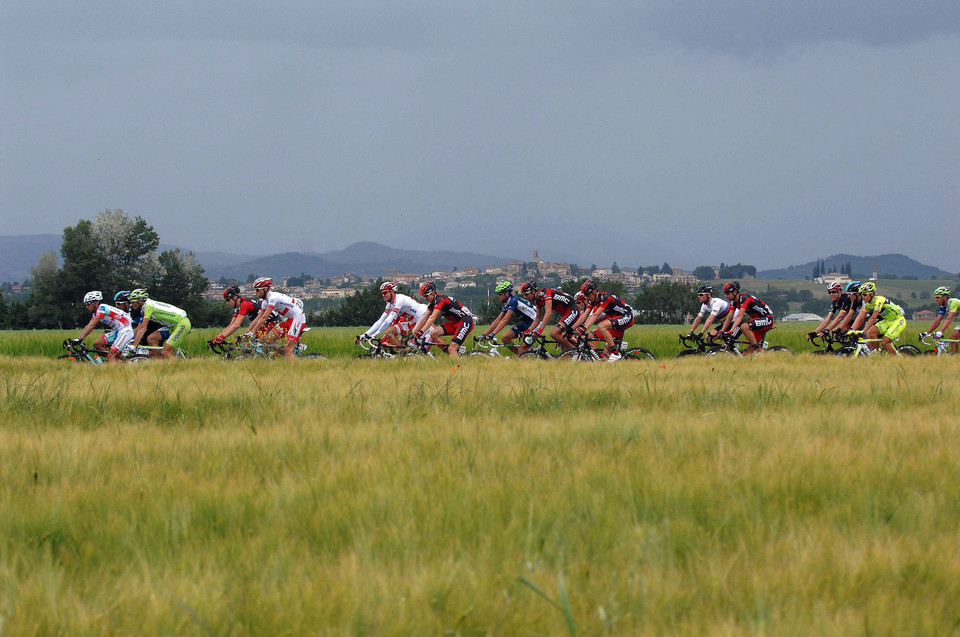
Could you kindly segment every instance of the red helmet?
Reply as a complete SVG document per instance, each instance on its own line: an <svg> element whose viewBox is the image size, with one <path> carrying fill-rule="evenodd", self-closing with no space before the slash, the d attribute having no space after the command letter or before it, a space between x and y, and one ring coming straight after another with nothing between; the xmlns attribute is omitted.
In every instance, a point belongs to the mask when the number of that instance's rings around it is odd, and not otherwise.
<svg viewBox="0 0 960 637"><path fill-rule="evenodd" d="M421 284L419 289L419 293L421 297L423 297L430 293L436 293L436 284L432 281L428 281Z"/></svg>
<svg viewBox="0 0 960 637"><path fill-rule="evenodd" d="M595 292L599 290L596 282L592 279L589 279L583 283L580 290L585 296L591 292Z"/></svg>
<svg viewBox="0 0 960 637"><path fill-rule="evenodd" d="M727 283L723 286L723 290L724 294L734 293L738 293L740 290L740 285L738 281L734 280Z"/></svg>
<svg viewBox="0 0 960 637"><path fill-rule="evenodd" d="M584 292L577 292L574 297L575 302L585 302Z"/></svg>
<svg viewBox="0 0 960 637"><path fill-rule="evenodd" d="M259 277L254 282L254 289L263 289L272 287L273 283L271 278L267 277Z"/></svg>
<svg viewBox="0 0 960 637"><path fill-rule="evenodd" d="M524 295L537 292L537 287L534 280L530 280L522 284L520 291L522 296Z"/></svg>
<svg viewBox="0 0 960 637"><path fill-rule="evenodd" d="M386 291L389 292L396 292L397 288L396 284L392 282L384 282L380 287L380 292L382 293Z"/></svg>
<svg viewBox="0 0 960 637"><path fill-rule="evenodd" d="M240 296L240 289L238 285L234 284L227 287L223 292L223 299L228 300L232 298Z"/></svg>
<svg viewBox="0 0 960 637"><path fill-rule="evenodd" d="M841 292L843 287L839 282L835 282L827 285L827 292Z"/></svg>

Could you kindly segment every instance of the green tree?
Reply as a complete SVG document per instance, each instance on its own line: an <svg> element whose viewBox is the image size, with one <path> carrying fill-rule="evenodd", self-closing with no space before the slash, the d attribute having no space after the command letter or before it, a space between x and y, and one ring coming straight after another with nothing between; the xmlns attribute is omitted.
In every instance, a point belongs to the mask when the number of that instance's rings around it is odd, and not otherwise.
<svg viewBox="0 0 960 637"><path fill-rule="evenodd" d="M662 282L643 289L632 304L635 309L635 319L638 324L683 324L687 315L694 315L699 311L700 305L695 293L695 286L673 282Z"/></svg>
<svg viewBox="0 0 960 637"><path fill-rule="evenodd" d="M692 273L698 280L705 281L713 280L715 278L716 274L714 270L711 266L700 266L695 268Z"/></svg>
<svg viewBox="0 0 960 637"><path fill-rule="evenodd" d="M382 315L384 308L384 302L378 290L384 279L378 278L374 284L366 288L358 290L346 298L338 306L321 311L310 323L320 326L358 327L366 327L371 325Z"/></svg>
<svg viewBox="0 0 960 637"><path fill-rule="evenodd" d="M158 258L160 270L149 290L152 297L179 307L186 311L194 327L201 327L220 323L223 315L220 304L211 305L202 295L209 288L209 283L204 274L204 269L197 261L192 252L184 253L177 249L162 252Z"/></svg>
<svg viewBox="0 0 960 637"><path fill-rule="evenodd" d="M666 261L661 267L660 270L661 273L673 275L673 270Z"/></svg>
<svg viewBox="0 0 960 637"><path fill-rule="evenodd" d="M612 273L616 274L621 272L621 268L619 266L616 261L614 261L611 268Z"/></svg>

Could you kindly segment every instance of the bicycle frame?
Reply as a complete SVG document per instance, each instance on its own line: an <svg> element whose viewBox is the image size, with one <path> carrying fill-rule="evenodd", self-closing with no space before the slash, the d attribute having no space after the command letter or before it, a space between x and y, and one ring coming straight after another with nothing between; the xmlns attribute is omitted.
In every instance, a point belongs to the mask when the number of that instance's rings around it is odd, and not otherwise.
<svg viewBox="0 0 960 637"><path fill-rule="evenodd" d="M924 344L936 348L932 350L923 351L922 353L928 355L944 356L951 355L949 348L951 344L960 342L960 339L947 339L940 337L938 337L934 334L927 334L925 338L923 337L919 338L919 341ZM932 343L926 339L933 339Z"/></svg>

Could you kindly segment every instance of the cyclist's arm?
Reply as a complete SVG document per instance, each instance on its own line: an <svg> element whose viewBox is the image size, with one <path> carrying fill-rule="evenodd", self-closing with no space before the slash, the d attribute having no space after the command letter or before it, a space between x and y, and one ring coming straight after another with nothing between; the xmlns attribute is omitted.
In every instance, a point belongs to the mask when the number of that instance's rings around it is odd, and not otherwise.
<svg viewBox="0 0 960 637"><path fill-rule="evenodd" d="M414 333L427 333L433 326L440 313L440 308L436 308L429 314L423 317L415 328Z"/></svg>
<svg viewBox="0 0 960 637"><path fill-rule="evenodd" d="M82 329L80 334L78 338L82 341L95 329L101 318L95 313L90 320L86 326Z"/></svg>
<svg viewBox="0 0 960 637"><path fill-rule="evenodd" d="M950 311L944 319L942 329L944 334L948 333L950 325L951 325L957 313L956 311ZM960 327L960 325L957 326Z"/></svg>
<svg viewBox="0 0 960 637"><path fill-rule="evenodd" d="M513 313L512 309L506 311L502 311L487 330L482 334L485 335L491 334L495 336L506 324Z"/></svg>
<svg viewBox="0 0 960 637"><path fill-rule="evenodd" d="M866 308L862 308L856 318L850 326L850 329L854 331L859 330L866 320L867 312Z"/></svg>
<svg viewBox="0 0 960 637"><path fill-rule="evenodd" d="M380 334L385 328L389 317L392 311L385 309L383 313L379 319L367 330L363 334L364 337L374 337Z"/></svg>
<svg viewBox="0 0 960 637"><path fill-rule="evenodd" d="M218 336L218 338L223 339L229 336L238 330L241 326L245 317L240 314L236 314L228 325L228 326L224 328Z"/></svg>
<svg viewBox="0 0 960 637"><path fill-rule="evenodd" d="M841 309L836 315L832 321L826 325L826 327L821 331L829 331L837 328L841 326L844 322L846 315L850 313L850 310Z"/></svg>
<svg viewBox="0 0 960 637"><path fill-rule="evenodd" d="M256 317L250 322L249 331L255 333L260 330L274 309L274 305L265 305Z"/></svg>
<svg viewBox="0 0 960 637"><path fill-rule="evenodd" d="M530 329L529 331L535 331L538 327L540 332L548 325L553 313L552 306L552 299L547 299L542 309L542 313L540 316L540 321L536 322Z"/></svg>
<svg viewBox="0 0 960 637"><path fill-rule="evenodd" d="M132 342L133 347L137 347L142 339L146 331L149 321L149 319L144 318L138 326L135 332L133 341Z"/></svg>
<svg viewBox="0 0 960 637"><path fill-rule="evenodd" d="M824 330L829 328L833 320L834 316L832 311L827 314L827 315L815 329L814 332L820 333Z"/></svg>
<svg viewBox="0 0 960 637"><path fill-rule="evenodd" d="M724 331L732 331L737 329L741 324L745 315L745 308L740 308L736 310L728 329L726 320L724 326Z"/></svg>

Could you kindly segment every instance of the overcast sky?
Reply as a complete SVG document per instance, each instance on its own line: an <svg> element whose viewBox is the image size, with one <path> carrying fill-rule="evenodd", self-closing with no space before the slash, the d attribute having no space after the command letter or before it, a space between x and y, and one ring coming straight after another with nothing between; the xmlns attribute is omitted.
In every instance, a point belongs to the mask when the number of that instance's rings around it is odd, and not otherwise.
<svg viewBox="0 0 960 637"><path fill-rule="evenodd" d="M342 249L354 241L373 240L402 248L456 249L529 259L536 248L543 259L627 265L661 264L683 267L740 261L769 269L844 252L861 255L897 252L955 272L960 266L960 1L807 0L801 3L693 0L615 2L402 0L398 2L105 0L90 3L8 0L0 3L0 234L55 233L106 208L120 208L153 224L166 244L251 254Z"/></svg>

